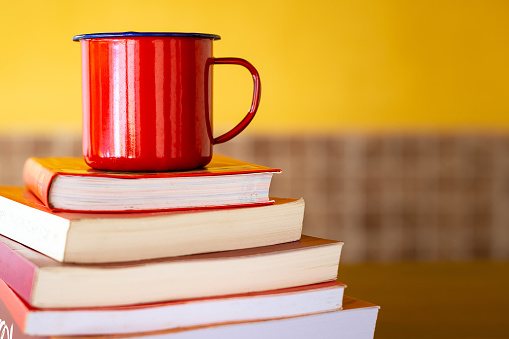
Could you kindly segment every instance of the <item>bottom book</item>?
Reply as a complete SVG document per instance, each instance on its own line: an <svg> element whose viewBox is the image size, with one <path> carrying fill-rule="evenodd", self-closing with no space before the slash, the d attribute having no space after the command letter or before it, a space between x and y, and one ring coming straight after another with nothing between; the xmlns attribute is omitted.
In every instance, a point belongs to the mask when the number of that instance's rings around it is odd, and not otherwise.
<svg viewBox="0 0 509 339"><path fill-rule="evenodd" d="M143 332L225 323L253 321L292 317L341 309L345 285L334 281L310 285L267 291L214 297L115 307L46 309L32 307L22 299L4 282L0 279L0 319L6 320L10 315L19 329L15 332L31 335L45 336L78 335L98 335Z"/></svg>
<svg viewBox="0 0 509 339"><path fill-rule="evenodd" d="M128 334L120 334L89 336L74 336L70 337L60 336L32 336L24 334L14 321L10 313L1 311L2 317L0 321L0 330L3 339L75 338L115 339L126 338L159 339L221 339L230 338L257 339L261 338L268 339L307 339L311 338L330 339L373 339L379 307L373 304L346 296L343 300L343 308L340 310L301 316L268 320L201 326L169 330ZM5 306L1 304L3 310Z"/></svg>

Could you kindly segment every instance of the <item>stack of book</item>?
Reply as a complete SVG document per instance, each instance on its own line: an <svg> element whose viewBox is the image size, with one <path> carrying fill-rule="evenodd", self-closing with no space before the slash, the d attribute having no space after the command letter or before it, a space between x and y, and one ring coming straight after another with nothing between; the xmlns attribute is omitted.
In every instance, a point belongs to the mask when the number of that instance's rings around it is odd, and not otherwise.
<svg viewBox="0 0 509 339"><path fill-rule="evenodd" d="M378 309L375 305L342 295L346 285L336 282L342 243L303 235L304 199L270 198L269 191L272 175L281 171L215 155L212 162L203 169L160 173L122 173L92 170L79 158L29 158L23 172L25 187L0 187L0 330L3 338L67 337L94 336L112 338L312 338L373 338Z"/></svg>

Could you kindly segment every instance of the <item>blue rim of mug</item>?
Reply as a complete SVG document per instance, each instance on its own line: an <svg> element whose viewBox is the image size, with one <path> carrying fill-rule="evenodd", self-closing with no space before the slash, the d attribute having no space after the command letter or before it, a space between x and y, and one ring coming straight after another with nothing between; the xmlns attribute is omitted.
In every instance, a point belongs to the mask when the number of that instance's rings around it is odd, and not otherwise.
<svg viewBox="0 0 509 339"><path fill-rule="evenodd" d="M127 32L103 33L97 33L77 35L73 37L73 41L78 41L84 39L114 38L151 37L178 37L201 38L205 38L210 39L217 40L221 39L219 35L212 34L196 33L190 33L168 32L134 32L131 31Z"/></svg>

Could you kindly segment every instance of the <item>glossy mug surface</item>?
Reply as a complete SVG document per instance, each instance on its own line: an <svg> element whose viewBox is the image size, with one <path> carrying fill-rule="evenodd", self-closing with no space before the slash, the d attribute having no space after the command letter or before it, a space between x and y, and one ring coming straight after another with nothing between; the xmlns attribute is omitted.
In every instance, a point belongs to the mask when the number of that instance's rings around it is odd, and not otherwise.
<svg viewBox="0 0 509 339"><path fill-rule="evenodd" d="M214 58L212 51L213 40L221 39L218 35L191 33L148 33L127 32L77 35L72 39L81 42L82 62L83 136L83 153L86 162L94 169L121 171L166 171L198 168L210 162L214 144L225 142L242 132L255 115L260 99L260 79L257 71L248 61L238 58ZM212 69L214 64L236 64L247 68L252 75L254 86L251 108L241 122L230 131L216 138L212 134Z"/></svg>

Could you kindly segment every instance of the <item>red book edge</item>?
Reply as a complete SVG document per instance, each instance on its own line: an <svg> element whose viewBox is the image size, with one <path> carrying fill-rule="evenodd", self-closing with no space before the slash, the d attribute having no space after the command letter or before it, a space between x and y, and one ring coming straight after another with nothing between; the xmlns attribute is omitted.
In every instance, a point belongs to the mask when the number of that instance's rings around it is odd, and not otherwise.
<svg viewBox="0 0 509 339"><path fill-rule="evenodd" d="M15 322L23 333L26 326L26 322L30 308L27 303L14 292L4 281L0 279L0 300L4 305L8 312L11 316ZM2 316L0 319L4 317Z"/></svg>

